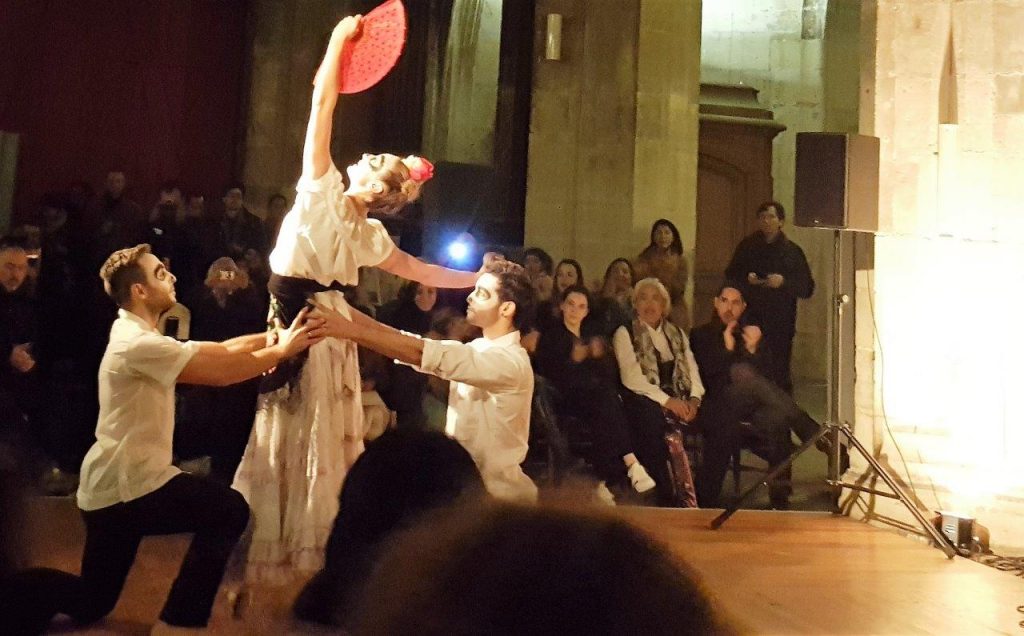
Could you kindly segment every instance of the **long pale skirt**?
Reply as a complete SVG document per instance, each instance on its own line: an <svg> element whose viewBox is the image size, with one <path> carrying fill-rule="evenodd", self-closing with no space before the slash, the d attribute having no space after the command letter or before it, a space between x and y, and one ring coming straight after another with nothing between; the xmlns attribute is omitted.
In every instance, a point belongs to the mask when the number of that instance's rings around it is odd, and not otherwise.
<svg viewBox="0 0 1024 636"><path fill-rule="evenodd" d="M261 394L253 429L232 486L245 497L252 510L253 524L245 575L247 580L284 585L322 568L325 546L338 511L338 497L344 477L363 449L363 430L360 382L356 345L352 342L327 339L310 348L308 358L297 380L271 393Z"/></svg>

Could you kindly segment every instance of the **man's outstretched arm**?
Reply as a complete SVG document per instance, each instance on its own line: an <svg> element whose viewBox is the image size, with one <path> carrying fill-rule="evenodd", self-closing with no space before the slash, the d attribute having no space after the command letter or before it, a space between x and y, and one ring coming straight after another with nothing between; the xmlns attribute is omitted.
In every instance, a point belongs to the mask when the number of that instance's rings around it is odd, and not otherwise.
<svg viewBox="0 0 1024 636"><path fill-rule="evenodd" d="M461 382L490 391L513 389L521 385L524 374L530 374L529 366L517 364L515 357L499 347L478 351L466 344L455 342L424 339L406 334L384 325L353 309L350 319L331 309L320 308L310 314L311 318L323 319L327 336L351 340L386 356L414 366L419 370L445 379Z"/></svg>
<svg viewBox="0 0 1024 636"><path fill-rule="evenodd" d="M391 327L382 324L353 308L349 308L351 320L347 319L336 311L319 306L309 314L311 318L324 320L325 336L354 341L359 345L366 347L390 358L419 367L422 363L424 344L423 339L405 334Z"/></svg>

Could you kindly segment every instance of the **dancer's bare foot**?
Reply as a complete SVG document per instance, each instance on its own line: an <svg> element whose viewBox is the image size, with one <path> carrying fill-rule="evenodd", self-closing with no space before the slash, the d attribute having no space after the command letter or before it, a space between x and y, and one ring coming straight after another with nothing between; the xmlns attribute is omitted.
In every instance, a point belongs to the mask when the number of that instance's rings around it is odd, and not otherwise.
<svg viewBox="0 0 1024 636"><path fill-rule="evenodd" d="M247 586L243 585L239 588L227 591L226 596L231 617L236 620L242 620L248 609L251 602L251 593Z"/></svg>

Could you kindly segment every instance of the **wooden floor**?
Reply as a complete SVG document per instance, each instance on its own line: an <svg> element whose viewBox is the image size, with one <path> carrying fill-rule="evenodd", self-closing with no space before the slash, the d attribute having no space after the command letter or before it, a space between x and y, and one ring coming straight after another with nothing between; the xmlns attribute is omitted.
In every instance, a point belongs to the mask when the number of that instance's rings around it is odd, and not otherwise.
<svg viewBox="0 0 1024 636"><path fill-rule="evenodd" d="M716 532L707 528L716 511L621 508L617 512L666 543L703 576L715 599L736 624L749 633L792 634L1024 634L1018 623L1024 616L1015 609L1024 602L1024 583L1018 577L963 559L947 560L941 551L899 534L824 513L802 512L740 511ZM103 623L80 634L146 634L156 618L185 550L186 536L147 538L118 605ZM71 498L40 498L34 502L27 527L32 538L30 551L33 564L77 571L84 531ZM289 621L287 609L297 589L259 589L243 620L232 620L222 599L216 605L210 631L226 634L273 634L330 633ZM52 633L72 632L69 626L55 622Z"/></svg>

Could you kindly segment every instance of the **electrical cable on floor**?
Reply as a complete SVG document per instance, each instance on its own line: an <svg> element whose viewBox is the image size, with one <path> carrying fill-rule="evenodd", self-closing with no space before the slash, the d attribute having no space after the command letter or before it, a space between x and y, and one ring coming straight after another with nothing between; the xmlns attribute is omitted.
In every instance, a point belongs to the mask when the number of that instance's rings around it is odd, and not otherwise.
<svg viewBox="0 0 1024 636"><path fill-rule="evenodd" d="M975 552L961 554L970 559L1001 571L1012 572L1018 577L1024 577L1024 557L1020 556L1013 556L1009 557L993 554L982 554ZM1018 612L1024 614L1024 605L1021 605L1016 608ZM1024 618L1017 624L1024 629Z"/></svg>

